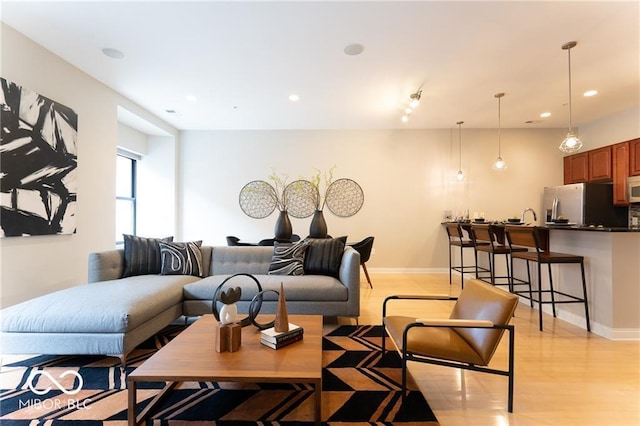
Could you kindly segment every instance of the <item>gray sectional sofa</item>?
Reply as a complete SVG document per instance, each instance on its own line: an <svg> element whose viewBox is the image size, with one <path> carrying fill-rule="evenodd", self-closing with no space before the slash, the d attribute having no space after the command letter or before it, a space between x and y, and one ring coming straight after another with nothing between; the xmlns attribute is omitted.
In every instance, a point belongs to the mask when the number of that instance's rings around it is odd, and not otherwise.
<svg viewBox="0 0 640 426"><path fill-rule="evenodd" d="M284 284L288 313L359 317L360 297L359 254L354 249L345 246L337 276L313 275L292 276L286 275L268 275L274 247L222 246L218 247L202 246L201 251L205 277L185 275L141 275L122 278L124 263L123 249L94 253L89 255L89 284L77 286L32 299L3 309L0 313L2 328L0 343L4 354L94 354L116 356L125 364L127 354L142 342L182 316L189 317L211 313L213 295L216 287L228 277L240 273L249 273L257 278L264 290L278 290ZM257 291L255 282L246 276L234 276L224 285L243 288L242 298L238 305L239 312L246 313L250 302ZM274 313L277 302L275 292L266 294L261 313Z"/></svg>

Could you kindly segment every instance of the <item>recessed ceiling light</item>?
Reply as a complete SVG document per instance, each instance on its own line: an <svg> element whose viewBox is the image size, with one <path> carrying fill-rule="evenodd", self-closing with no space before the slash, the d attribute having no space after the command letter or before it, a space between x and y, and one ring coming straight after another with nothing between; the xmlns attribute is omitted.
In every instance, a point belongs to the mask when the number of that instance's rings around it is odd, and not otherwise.
<svg viewBox="0 0 640 426"><path fill-rule="evenodd" d="M598 91L596 90L590 90L583 93L583 96L587 97L591 97L597 95L598 93Z"/></svg>
<svg viewBox="0 0 640 426"><path fill-rule="evenodd" d="M551 113L549 112L544 112L540 114L540 117L543 118L547 118L551 116Z"/></svg>
<svg viewBox="0 0 640 426"><path fill-rule="evenodd" d="M125 58L125 54L121 51L117 49L113 48L104 48L103 47L102 52L104 55L113 59L123 59Z"/></svg>
<svg viewBox="0 0 640 426"><path fill-rule="evenodd" d="M354 56L358 55L362 53L364 49L364 46L360 44L354 43L355 44L351 44L347 45L344 49L345 54L350 56Z"/></svg>
<svg viewBox="0 0 640 426"><path fill-rule="evenodd" d="M193 95L189 95L185 97L187 98L186 99L193 102L197 101L197 97Z"/></svg>
<svg viewBox="0 0 640 426"><path fill-rule="evenodd" d="M296 94L293 94L289 95L289 100L293 102L295 102L299 101L300 97Z"/></svg>

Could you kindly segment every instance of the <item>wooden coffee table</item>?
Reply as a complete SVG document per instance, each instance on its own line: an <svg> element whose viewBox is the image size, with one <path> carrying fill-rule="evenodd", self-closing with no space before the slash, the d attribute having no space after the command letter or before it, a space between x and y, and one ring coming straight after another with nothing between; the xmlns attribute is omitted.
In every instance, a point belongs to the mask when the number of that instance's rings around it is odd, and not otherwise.
<svg viewBox="0 0 640 426"><path fill-rule="evenodd" d="M260 344L260 331L254 326L244 327L242 331L242 341L240 349L236 352L219 353L215 351L215 335L217 322L212 315L204 315L128 375L128 417L129 425L138 425L168 393L180 382L199 382L203 381L263 383L267 382L282 383L307 383L314 387L314 414L316 425L321 423L322 360L322 315L289 315L289 321L304 328L304 338L300 341L276 350ZM137 382L168 382L164 389L145 407L140 414L136 414L137 394ZM259 317L259 322L267 322L265 318Z"/></svg>

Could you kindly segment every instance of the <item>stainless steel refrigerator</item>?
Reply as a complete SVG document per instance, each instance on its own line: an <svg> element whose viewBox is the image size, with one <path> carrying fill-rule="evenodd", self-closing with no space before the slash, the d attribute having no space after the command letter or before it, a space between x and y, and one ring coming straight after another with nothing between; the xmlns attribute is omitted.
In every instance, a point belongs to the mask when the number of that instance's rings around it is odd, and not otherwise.
<svg viewBox="0 0 640 426"><path fill-rule="evenodd" d="M569 224L589 226L590 225L609 227L628 227L628 207L613 206L613 185L604 183L581 183L551 187L545 187L543 198L543 220L547 223L551 223L560 216L569 220Z"/></svg>

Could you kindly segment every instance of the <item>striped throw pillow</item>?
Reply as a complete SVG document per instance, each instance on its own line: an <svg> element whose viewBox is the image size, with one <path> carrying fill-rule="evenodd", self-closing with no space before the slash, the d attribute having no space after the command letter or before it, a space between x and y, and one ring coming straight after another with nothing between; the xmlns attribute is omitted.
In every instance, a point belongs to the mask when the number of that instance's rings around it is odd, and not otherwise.
<svg viewBox="0 0 640 426"><path fill-rule="evenodd" d="M173 237L168 237L161 239L140 237L132 235L123 234L124 240L124 264L123 277L152 274L159 274L161 271L161 262L159 242L169 242L173 241Z"/></svg>

